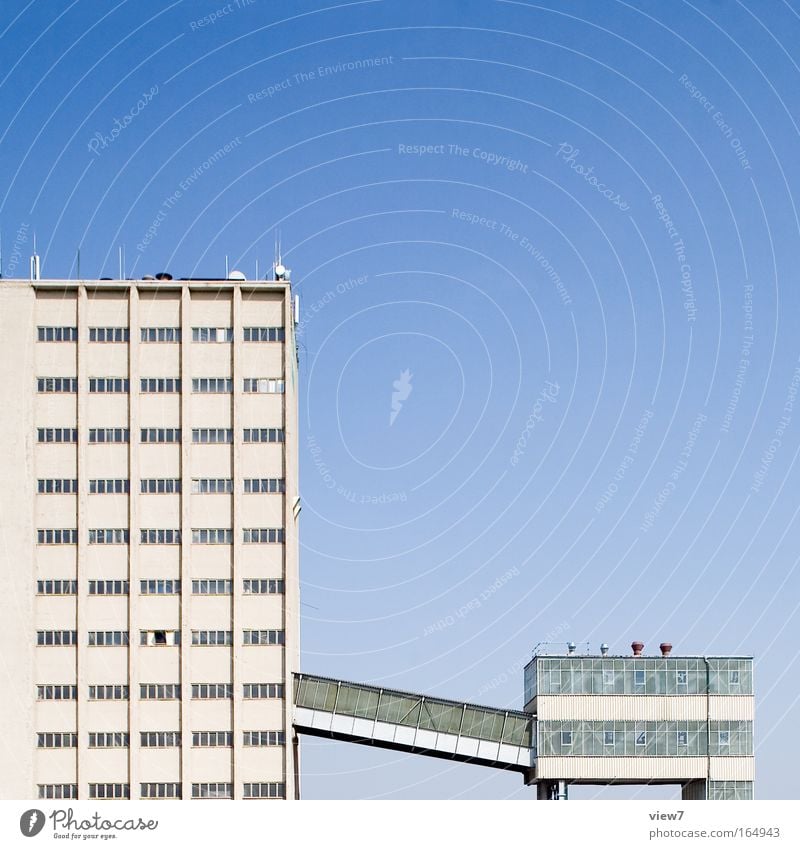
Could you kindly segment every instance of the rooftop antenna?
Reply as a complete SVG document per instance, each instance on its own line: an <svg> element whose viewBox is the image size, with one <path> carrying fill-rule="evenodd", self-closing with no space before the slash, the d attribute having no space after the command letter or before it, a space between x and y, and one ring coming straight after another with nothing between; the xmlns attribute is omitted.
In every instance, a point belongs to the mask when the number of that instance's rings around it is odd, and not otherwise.
<svg viewBox="0 0 800 849"><path fill-rule="evenodd" d="M3 267L2 244L2 232L0 229L0 278L2 278L3 274Z"/></svg>
<svg viewBox="0 0 800 849"><path fill-rule="evenodd" d="M76 263L77 265L77 279L80 280L81 278L81 250L79 245L77 251Z"/></svg>
<svg viewBox="0 0 800 849"><path fill-rule="evenodd" d="M120 280L124 279L123 256L123 251L122 246L118 246L119 271L119 275L118 279Z"/></svg>
<svg viewBox="0 0 800 849"><path fill-rule="evenodd" d="M40 259L36 251L36 235L34 231L33 238L33 253L30 260L30 280L40 280Z"/></svg>
<svg viewBox="0 0 800 849"><path fill-rule="evenodd" d="M275 261L273 265L273 276L276 281L287 279L288 271L282 263L280 235L280 231L276 232L275 251Z"/></svg>
<svg viewBox="0 0 800 849"><path fill-rule="evenodd" d="M259 280L259 263L258 258L256 258L255 263L255 280ZM1 269L1 265L0 263L0 267Z"/></svg>
<svg viewBox="0 0 800 849"><path fill-rule="evenodd" d="M229 274L229 262L228 255L225 255L225 278L227 281Z"/></svg>

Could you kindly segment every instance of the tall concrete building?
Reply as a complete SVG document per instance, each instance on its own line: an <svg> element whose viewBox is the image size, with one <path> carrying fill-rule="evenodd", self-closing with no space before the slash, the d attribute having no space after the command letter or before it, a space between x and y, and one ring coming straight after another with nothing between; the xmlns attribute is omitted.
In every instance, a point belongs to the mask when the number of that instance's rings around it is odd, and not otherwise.
<svg viewBox="0 0 800 849"><path fill-rule="evenodd" d="M167 279L130 281L0 280L0 443L3 447L3 484L0 490L0 586L4 610L0 623L1 741L0 798L95 799L177 798L292 799L298 796L298 769L292 729L292 678L298 664L297 451L297 367L292 294L287 272L279 265L272 281Z"/></svg>

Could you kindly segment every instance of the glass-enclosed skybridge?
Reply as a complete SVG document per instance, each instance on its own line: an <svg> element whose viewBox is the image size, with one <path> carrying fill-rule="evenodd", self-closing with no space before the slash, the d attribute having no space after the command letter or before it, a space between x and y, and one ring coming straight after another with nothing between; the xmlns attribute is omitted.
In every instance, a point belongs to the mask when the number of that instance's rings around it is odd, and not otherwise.
<svg viewBox="0 0 800 849"><path fill-rule="evenodd" d="M294 725L296 732L503 769L528 773L532 766L532 737L533 715L525 712L487 707L305 674L294 674L295 704Z"/></svg>

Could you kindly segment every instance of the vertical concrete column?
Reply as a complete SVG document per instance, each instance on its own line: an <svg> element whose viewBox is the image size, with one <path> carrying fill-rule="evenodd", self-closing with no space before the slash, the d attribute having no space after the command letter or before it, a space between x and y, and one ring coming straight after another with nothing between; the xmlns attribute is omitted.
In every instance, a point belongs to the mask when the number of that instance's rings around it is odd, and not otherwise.
<svg viewBox="0 0 800 849"><path fill-rule="evenodd" d="M181 335L180 358L181 392L180 403L181 451L180 465L181 491L180 499L181 509L180 525L181 529L180 566L181 594L180 599L180 681L181 689L180 712L181 749L180 760L180 779L182 783L182 799L191 800L190 766L191 750L190 698L191 694L190 657L191 651L191 562L190 558L191 544L191 448L192 444L191 421L191 352L192 348L191 325L191 298L189 284L184 283L181 295Z"/></svg>
<svg viewBox="0 0 800 849"><path fill-rule="evenodd" d="M241 357L243 340L242 319L242 293L240 285L234 284L232 290L232 326L233 330L232 353L232 427L233 431L232 456L232 549L231 578L232 582L231 613L232 644L231 649L231 678L233 690L231 723L232 733L232 771L233 799L242 799L241 765L243 744L242 711L243 688L242 649L243 643L241 612L242 593L243 589L241 563L243 540L242 516L243 474L241 458L243 435L243 423L241 415L241 407L243 396L243 379Z"/></svg>
<svg viewBox="0 0 800 849"><path fill-rule="evenodd" d="M295 515L295 505L299 498L298 461L299 439L297 404L299 389L291 286L287 282L283 298L283 320L285 339L283 346L283 378L286 384L283 399L283 425L285 436L283 451L283 474L286 489L283 499L283 523L285 538L283 549L283 571L284 587L282 627L285 635L285 645L283 651L283 677L285 690L283 728L288 743L285 747L284 776L287 799L297 799L300 794L299 771L299 747L293 738L294 692L293 673L299 669L300 614L298 548L298 524Z"/></svg>
<svg viewBox="0 0 800 849"><path fill-rule="evenodd" d="M89 762L87 714L88 702L88 680L86 664L88 645L88 637L86 615L88 589L86 565L88 556L88 529L87 516L88 484L87 453L88 433L87 421L88 393L88 297L85 285L79 285L77 291L77 396L76 419L78 441L76 447L77 481L78 486L76 524L77 531L76 576L78 589L76 599L76 683L77 687L76 718L77 745L76 760L76 778L79 799L88 799L88 768Z"/></svg>
<svg viewBox="0 0 800 849"><path fill-rule="evenodd" d="M139 584L139 565L140 527L139 508L140 494L140 386L139 351L140 339L139 294L137 285L131 285L129 292L129 336L128 359L129 392L128 396L129 440L129 453L128 476L129 480L128 519L129 534L128 565L129 592L128 599L128 629L129 633L128 668L129 704L128 708L129 752L129 779L131 799L138 799L140 794L140 744L139 695L140 673L138 624Z"/></svg>

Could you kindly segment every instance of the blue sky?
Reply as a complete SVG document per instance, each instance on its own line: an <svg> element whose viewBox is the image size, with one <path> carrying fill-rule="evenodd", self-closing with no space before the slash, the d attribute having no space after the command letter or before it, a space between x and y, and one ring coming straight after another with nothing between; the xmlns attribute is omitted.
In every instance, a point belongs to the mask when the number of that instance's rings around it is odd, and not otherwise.
<svg viewBox="0 0 800 849"><path fill-rule="evenodd" d="M301 301L303 667L306 671L497 705L522 706L522 666L540 641L628 653L631 639L674 642L676 653L756 655L758 794L762 799L797 796L797 679L800 405L796 290L800 8L796 2L454 2L109 2L7 2L1 16L0 202L4 275L25 274L34 231L47 277L73 276L78 245L83 276L116 276L121 244L128 275L223 276L226 258L249 276L271 264L276 228ZM304 794L311 798L530 798L517 776L312 739L303 745Z"/></svg>

